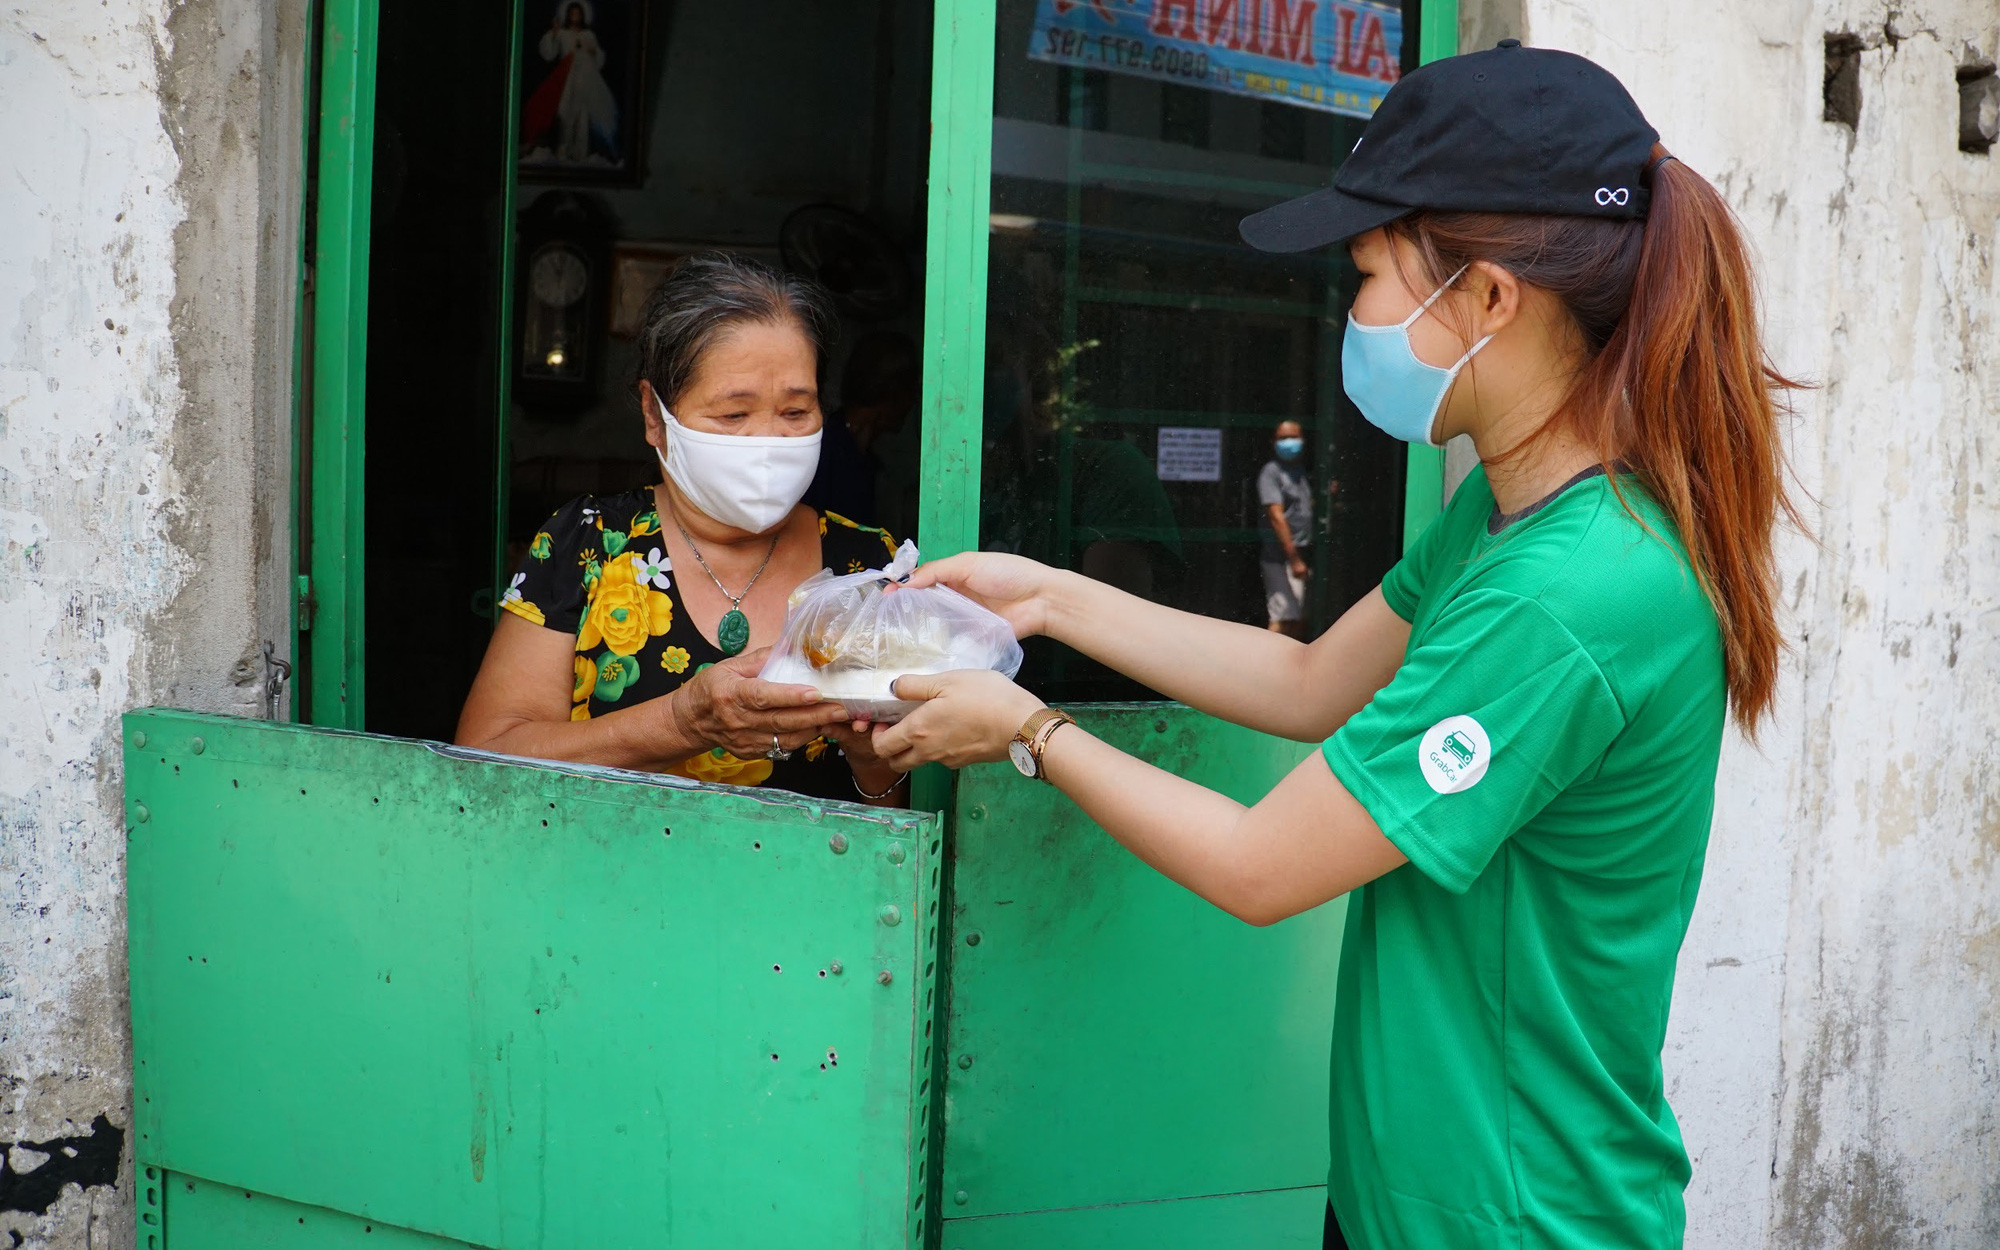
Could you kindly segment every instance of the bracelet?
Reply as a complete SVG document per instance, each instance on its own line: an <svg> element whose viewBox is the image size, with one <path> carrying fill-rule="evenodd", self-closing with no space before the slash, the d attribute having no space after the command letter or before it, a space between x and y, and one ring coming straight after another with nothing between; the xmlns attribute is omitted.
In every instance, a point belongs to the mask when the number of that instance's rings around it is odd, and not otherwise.
<svg viewBox="0 0 2000 1250"><path fill-rule="evenodd" d="M908 774L897 773L888 788L878 794L872 794L862 788L857 776L850 772L850 777L855 791L865 799L872 801L878 801L889 798L901 786Z"/></svg>

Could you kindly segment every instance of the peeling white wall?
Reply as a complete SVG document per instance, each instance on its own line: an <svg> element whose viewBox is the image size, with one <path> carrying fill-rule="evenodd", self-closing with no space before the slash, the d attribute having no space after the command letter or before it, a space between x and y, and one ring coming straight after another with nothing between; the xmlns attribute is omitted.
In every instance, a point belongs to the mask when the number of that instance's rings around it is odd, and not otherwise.
<svg viewBox="0 0 2000 1250"><path fill-rule="evenodd" d="M1824 0L1686 0L1670 5L1580 0L1530 0L1510 6L1529 43L1581 52L1618 73L1675 152L1724 191L1760 252L1769 344L1782 370L1820 383L1800 400L1790 448L1819 537L1782 546L1793 653L1776 722L1756 748L1736 741L1725 754L1704 888L1679 972L1667 1061L1671 1095L1695 1161L1688 1245L1709 1248L2000 1247L2000 671L2000 156L1959 152L1956 71L1970 47L1990 59L2000 50L2000 7L1990 0L1881 4ZM1865 37L1859 129L1822 120L1823 36L1845 30Z"/></svg>
<svg viewBox="0 0 2000 1250"><path fill-rule="evenodd" d="M296 3L32 0L0 10L0 452L0 1144L15 1175L81 1167L65 1154L8 1147L66 1137L102 1143L130 1127L119 715L154 700L255 715L260 638L283 638L283 579L273 577L273 517L282 517L286 475L259 471L288 462L288 380L292 275L287 258L296 233L272 228L297 213L295 104L297 54ZM3 1244L70 1247L131 1245L130 1142L112 1157L117 1184L66 1184L51 1202L0 1213ZM292 66L291 95L273 67Z"/></svg>
<svg viewBox="0 0 2000 1250"><path fill-rule="evenodd" d="M118 816L117 718L141 679L146 626L186 581L188 558L166 538L166 510L179 488L164 446L183 405L168 325L174 288L173 233L183 214L173 189L179 162L161 122L154 54L164 5L132 1L105 8L76 6L0 14L0 130L8 134L0 170L0 548L0 966L0 1141L13 1142L82 1134L99 1113L121 1128L130 1123L123 983L123 835ZM48 1213L0 1213L0 1226L34 1238L119 1237L126 1219L118 1189L68 1187Z"/></svg>

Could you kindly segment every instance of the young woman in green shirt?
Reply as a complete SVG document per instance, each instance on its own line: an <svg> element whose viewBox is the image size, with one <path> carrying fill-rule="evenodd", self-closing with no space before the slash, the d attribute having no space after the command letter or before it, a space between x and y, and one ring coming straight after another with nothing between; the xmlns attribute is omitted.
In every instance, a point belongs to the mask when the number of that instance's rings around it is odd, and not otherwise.
<svg viewBox="0 0 2000 1250"><path fill-rule="evenodd" d="M1112 749L996 673L904 678L898 691L927 704L875 739L895 768L1005 759L1059 787L1124 846L1167 876L1249 923L1270 924L1352 891L1335 1010L1327 1245L1383 1250L1679 1246L1690 1165L1664 1092L1660 1058L1676 960L1701 874L1725 720L1752 732L1771 706L1779 651L1771 529L1787 503L1777 420L1785 387L1760 346L1747 253L1730 212L1709 183L1669 156L1617 80L1582 57L1503 44L1422 68L1392 89L1333 187L1245 220L1245 239L1273 251L1347 243L1362 276L1344 346L1344 384L1365 416L1391 434L1425 444L1470 434L1483 463L1381 585L1312 643L1168 609L1018 557L975 553L927 565L916 580L952 585L1006 615L1021 635L1047 634L1190 706L1268 733L1324 744L1251 808Z"/></svg>

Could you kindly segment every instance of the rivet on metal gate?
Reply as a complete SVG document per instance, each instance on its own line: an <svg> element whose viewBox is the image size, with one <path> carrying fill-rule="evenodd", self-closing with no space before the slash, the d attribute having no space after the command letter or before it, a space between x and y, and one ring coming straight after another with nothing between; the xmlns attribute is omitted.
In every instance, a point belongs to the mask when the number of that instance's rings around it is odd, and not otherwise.
<svg viewBox="0 0 2000 1250"><path fill-rule="evenodd" d="M901 844L892 842L886 853L886 857L891 864L901 864L907 856L906 848Z"/></svg>
<svg viewBox="0 0 2000 1250"><path fill-rule="evenodd" d="M969 1201L969 1195L967 1191L960 1190L955 1193L954 1198L955 1203L960 1206L967 1205Z"/></svg>
<svg viewBox="0 0 2000 1250"><path fill-rule="evenodd" d="M968 1070L973 1064L973 1057L968 1054L962 1054L958 1057L957 1064L961 1070Z"/></svg>
<svg viewBox="0 0 2000 1250"><path fill-rule="evenodd" d="M981 934L976 931L966 934L964 943L968 946L978 946L982 939Z"/></svg>
<svg viewBox="0 0 2000 1250"><path fill-rule="evenodd" d="M142 731L138 731L133 734L132 743L135 748L144 748L147 741L147 735Z"/></svg>
<svg viewBox="0 0 2000 1250"><path fill-rule="evenodd" d="M845 854L849 845L848 839L844 833L836 832L829 837L829 847L834 854Z"/></svg>
<svg viewBox="0 0 2000 1250"><path fill-rule="evenodd" d="M838 976L842 974L843 968L841 961L836 960L830 962L828 966L828 971L831 975Z"/></svg>
<svg viewBox="0 0 2000 1250"><path fill-rule="evenodd" d="M891 983L893 979L892 971L885 969L878 973L877 980L878 984L887 985Z"/></svg>
<svg viewBox="0 0 2000 1250"><path fill-rule="evenodd" d="M1165 733L1169 727L1166 718L1156 719L1154 725L1155 731L1161 733Z"/></svg>
<svg viewBox="0 0 2000 1250"><path fill-rule="evenodd" d="M200 755L204 753L205 749L205 741L198 736L191 739L190 746L191 752L196 755Z"/></svg>
<svg viewBox="0 0 2000 1250"><path fill-rule="evenodd" d="M900 923L901 917L899 908L891 904L882 906L878 913L879 918L883 924L893 927Z"/></svg>
<svg viewBox="0 0 2000 1250"><path fill-rule="evenodd" d="M134 818L137 823L142 824L147 823L151 817L148 808L143 804L135 804L134 809Z"/></svg>
<svg viewBox="0 0 2000 1250"><path fill-rule="evenodd" d="M984 806L975 804L967 812L968 819L973 820L980 820L984 818L986 814L986 810Z"/></svg>

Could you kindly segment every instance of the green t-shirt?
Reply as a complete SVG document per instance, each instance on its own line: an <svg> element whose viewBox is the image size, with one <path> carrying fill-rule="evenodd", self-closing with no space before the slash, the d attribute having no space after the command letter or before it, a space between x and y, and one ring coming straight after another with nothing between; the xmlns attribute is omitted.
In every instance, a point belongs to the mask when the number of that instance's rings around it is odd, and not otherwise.
<svg viewBox="0 0 2000 1250"><path fill-rule="evenodd" d="M1583 476L1532 511L1502 520L1483 472L1477 470L1381 586L1389 606L1413 624L1404 662L1392 681L1322 748L1332 770L1410 861L1351 896L1337 992L1332 1067L1330 1202L1356 1250L1653 1249L1681 1245L1689 1162L1663 1090L1661 1056L1675 964L1694 904L1709 830L1727 699L1719 627L1668 518L1630 475L1618 482L1652 532L1632 520L1604 476Z"/></svg>

